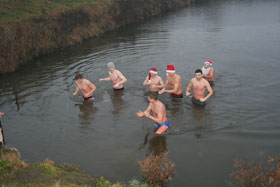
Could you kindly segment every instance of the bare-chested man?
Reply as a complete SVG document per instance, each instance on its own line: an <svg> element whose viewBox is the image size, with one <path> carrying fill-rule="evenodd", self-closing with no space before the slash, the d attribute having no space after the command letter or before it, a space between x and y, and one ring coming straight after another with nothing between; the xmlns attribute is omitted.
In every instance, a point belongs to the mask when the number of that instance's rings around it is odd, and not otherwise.
<svg viewBox="0 0 280 187"><path fill-rule="evenodd" d="M167 71L166 69L167 74L167 78L163 89L159 91L159 94L166 93L170 93L172 97L181 98L183 97L182 88L182 81L181 77L177 74L175 73L175 69L173 65L167 65ZM169 87L167 86L170 85L170 90L165 90Z"/></svg>
<svg viewBox="0 0 280 187"><path fill-rule="evenodd" d="M204 105L206 100L213 95L213 91L208 81L203 78L201 69L197 69L195 72L195 78L192 78L189 84L186 89L186 96L190 96L190 91L193 87L193 102L200 105ZM208 93L205 97L206 91L207 89Z"/></svg>
<svg viewBox="0 0 280 187"><path fill-rule="evenodd" d="M149 72L149 74L146 78L143 83L143 86L147 86L148 84L149 88L149 91L152 92L158 92L160 88L163 88L164 84L162 79L161 77L157 75L157 69L153 67L152 67Z"/></svg>
<svg viewBox="0 0 280 187"><path fill-rule="evenodd" d="M136 113L137 117L142 117L144 116L156 122L157 126L158 130L157 128L156 134L161 134L165 132L168 128L169 127L169 123L167 120L166 113L166 109L164 104L158 100L158 94L153 92L150 92L148 96L149 105L148 105L147 109L143 112L144 111L139 111ZM152 115L150 114L152 111Z"/></svg>
<svg viewBox="0 0 280 187"><path fill-rule="evenodd" d="M213 62L212 64L212 61L207 60L209 61L204 62L204 66L201 68L202 72L203 78L207 80L210 84L214 82L214 68L212 66Z"/></svg>
<svg viewBox="0 0 280 187"><path fill-rule="evenodd" d="M115 90L123 90L124 88L123 84L128 80L126 78L119 70L115 69L115 66L113 62L109 62L107 65L109 72L109 77L105 78L99 79L100 83L102 81L112 81L114 91Z"/></svg>
<svg viewBox="0 0 280 187"><path fill-rule="evenodd" d="M80 90L82 92L84 100L88 101L92 101L95 100L95 96L94 93L96 89L96 86L93 84L88 80L83 78L84 77L80 74L77 74L75 77L76 84L76 88L74 94L73 92L74 97L78 92Z"/></svg>

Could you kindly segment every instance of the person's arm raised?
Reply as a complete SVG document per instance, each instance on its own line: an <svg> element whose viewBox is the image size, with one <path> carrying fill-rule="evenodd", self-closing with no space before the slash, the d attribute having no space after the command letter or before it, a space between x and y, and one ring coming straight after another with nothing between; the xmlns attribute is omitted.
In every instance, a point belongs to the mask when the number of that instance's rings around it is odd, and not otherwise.
<svg viewBox="0 0 280 187"><path fill-rule="evenodd" d="M213 94L213 91L208 81L206 80L205 79L206 88L208 92L207 96L203 98L200 99L201 102L203 102L210 98Z"/></svg>
<svg viewBox="0 0 280 187"><path fill-rule="evenodd" d="M143 87L144 86L150 85L148 83L149 79L148 81L148 76L147 76L143 83Z"/></svg>
<svg viewBox="0 0 280 187"><path fill-rule="evenodd" d="M119 71L117 71L117 73L121 80L119 83L120 84L125 84L123 83L127 82L127 78Z"/></svg>
<svg viewBox="0 0 280 187"><path fill-rule="evenodd" d="M100 82L105 81L110 81L112 79L109 77L105 78L103 78L99 79Z"/></svg>
<svg viewBox="0 0 280 187"><path fill-rule="evenodd" d="M161 105L158 109L159 111L157 115L157 117L152 116L150 113L149 111L149 113L145 112L144 113L145 116L150 119L159 124L161 124L163 116L163 109Z"/></svg>
<svg viewBox="0 0 280 187"><path fill-rule="evenodd" d="M168 88L169 81L168 80L167 78L163 87L158 93L160 94L165 93L166 88Z"/></svg>
<svg viewBox="0 0 280 187"><path fill-rule="evenodd" d="M166 90L163 92L170 93L176 93L179 87L179 83L181 80L180 76L179 78L178 76L175 80L175 82L174 86L172 90Z"/></svg>
<svg viewBox="0 0 280 187"><path fill-rule="evenodd" d="M151 104L149 104L147 108L144 112L140 110L136 113L137 117L142 117L146 114L144 113L150 113L151 109Z"/></svg>

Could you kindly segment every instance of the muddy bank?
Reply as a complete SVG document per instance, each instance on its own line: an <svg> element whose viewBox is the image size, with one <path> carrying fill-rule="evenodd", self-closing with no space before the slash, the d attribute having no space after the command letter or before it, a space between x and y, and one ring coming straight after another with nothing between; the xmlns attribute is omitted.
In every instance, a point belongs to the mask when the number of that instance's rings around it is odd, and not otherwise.
<svg viewBox="0 0 280 187"><path fill-rule="evenodd" d="M29 61L33 58L41 55L50 53L54 51L83 41L91 37L95 37L107 31L115 29L128 24L138 22L153 16L182 7L187 6L191 0L103 0L100 2L92 3L53 14L50 14L39 17L17 22L8 23L0 27L0 73L10 72L15 70L21 65Z"/></svg>

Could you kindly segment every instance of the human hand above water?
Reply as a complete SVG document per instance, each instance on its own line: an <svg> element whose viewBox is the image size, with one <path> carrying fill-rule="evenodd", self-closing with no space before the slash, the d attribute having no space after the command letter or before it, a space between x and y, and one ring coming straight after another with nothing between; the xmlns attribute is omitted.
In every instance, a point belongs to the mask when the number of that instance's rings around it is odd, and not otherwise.
<svg viewBox="0 0 280 187"><path fill-rule="evenodd" d="M139 110L136 114L138 118L139 117L143 117L144 116L144 112L143 112Z"/></svg>

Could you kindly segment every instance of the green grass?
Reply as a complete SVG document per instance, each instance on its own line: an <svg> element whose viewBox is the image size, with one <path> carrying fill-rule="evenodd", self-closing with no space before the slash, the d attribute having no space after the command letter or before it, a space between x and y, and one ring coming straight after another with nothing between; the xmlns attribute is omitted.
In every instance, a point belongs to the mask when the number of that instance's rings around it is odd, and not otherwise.
<svg viewBox="0 0 280 187"><path fill-rule="evenodd" d="M51 14L69 9L75 7L99 1L101 0L0 0L0 25L2 25L9 22L35 17L39 17L47 14Z"/></svg>
<svg viewBox="0 0 280 187"><path fill-rule="evenodd" d="M4 174L5 173L7 168L8 168L8 163L5 161L0 160L0 175Z"/></svg>

